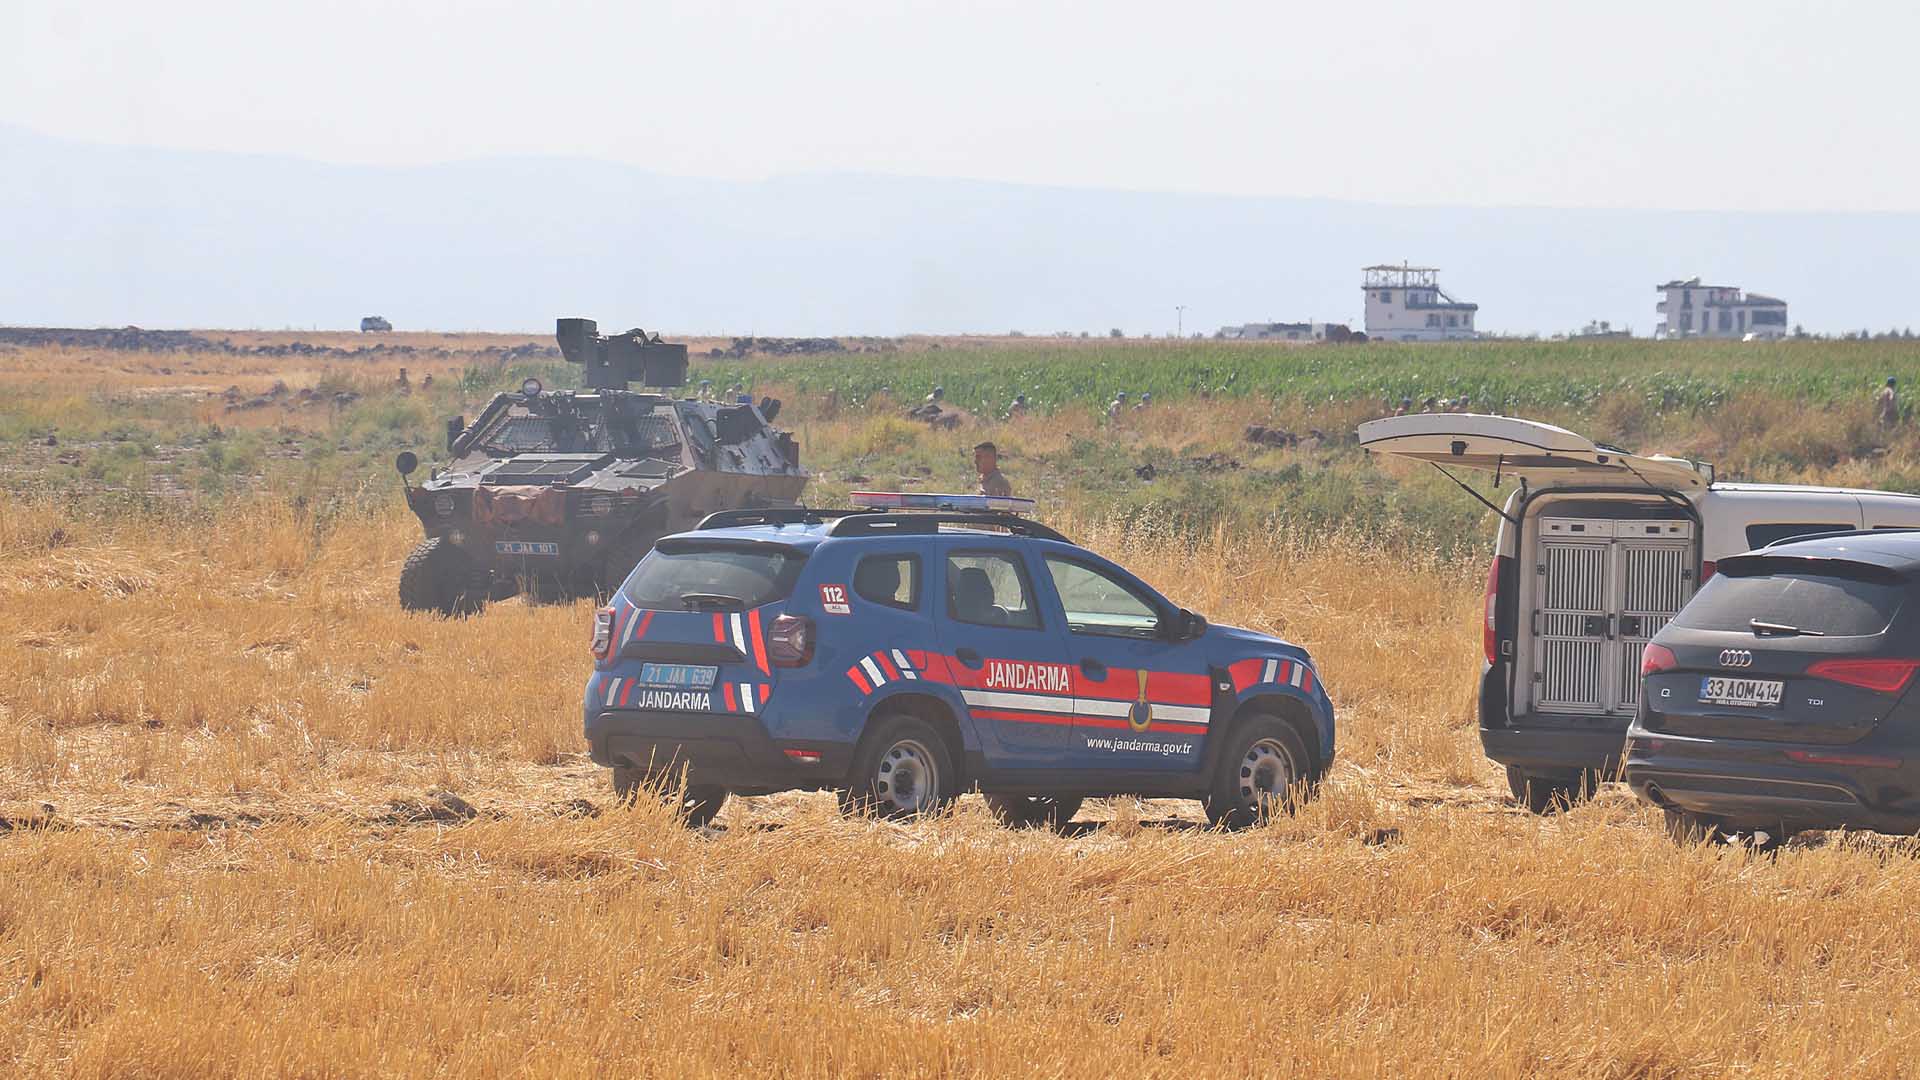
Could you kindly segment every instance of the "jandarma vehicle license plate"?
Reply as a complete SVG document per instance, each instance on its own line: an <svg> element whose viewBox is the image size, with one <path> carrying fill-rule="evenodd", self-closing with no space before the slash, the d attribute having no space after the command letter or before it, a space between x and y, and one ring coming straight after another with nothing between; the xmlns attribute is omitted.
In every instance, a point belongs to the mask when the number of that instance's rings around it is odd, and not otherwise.
<svg viewBox="0 0 1920 1080"><path fill-rule="evenodd" d="M687 689L702 690L711 689L716 679L718 668L714 666L646 663L642 666L640 681L643 686L667 689Z"/></svg>
<svg viewBox="0 0 1920 1080"><path fill-rule="evenodd" d="M1706 703L1755 708L1764 707L1777 707L1783 698L1783 681L1741 678L1705 677L1701 681L1699 700Z"/></svg>

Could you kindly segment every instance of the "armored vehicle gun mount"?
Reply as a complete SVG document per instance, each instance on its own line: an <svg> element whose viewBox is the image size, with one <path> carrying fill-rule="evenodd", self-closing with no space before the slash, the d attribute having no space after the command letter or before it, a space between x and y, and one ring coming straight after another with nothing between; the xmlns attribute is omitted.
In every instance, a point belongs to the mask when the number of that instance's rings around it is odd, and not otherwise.
<svg viewBox="0 0 1920 1080"><path fill-rule="evenodd" d="M687 378L687 348L635 330L603 337L590 319L560 319L555 332L565 358L584 367L582 389L550 391L531 378L517 392L497 394L471 424L458 417L447 422L448 463L420 484L407 483L407 501L427 534L403 564L399 589L402 607L452 615L476 613L486 602L524 590L541 596L603 594L616 588L659 536L688 529L713 511L794 505L807 479L793 435L771 426L781 404L772 398L715 402L673 396ZM418 468L414 454L402 454L397 464L404 478Z"/></svg>

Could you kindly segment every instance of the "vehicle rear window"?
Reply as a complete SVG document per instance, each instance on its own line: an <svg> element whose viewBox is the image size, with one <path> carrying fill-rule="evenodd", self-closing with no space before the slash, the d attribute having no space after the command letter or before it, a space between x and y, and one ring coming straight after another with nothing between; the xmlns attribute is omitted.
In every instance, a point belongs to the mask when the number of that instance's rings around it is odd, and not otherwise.
<svg viewBox="0 0 1920 1080"><path fill-rule="evenodd" d="M1848 531L1858 527L1853 523L1838 524L1832 523L1757 523L1748 525L1745 530L1745 538L1749 548L1758 549L1788 538L1807 537L1828 533Z"/></svg>
<svg viewBox="0 0 1920 1080"><path fill-rule="evenodd" d="M1903 585L1851 577L1792 572L1777 572L1746 575L1718 575L1711 579L1677 616L1674 624L1691 629L1753 633L1753 619L1831 636L1873 635L1884 632L1902 607L1907 592Z"/></svg>
<svg viewBox="0 0 1920 1080"><path fill-rule="evenodd" d="M623 587L623 595L639 608L657 610L746 610L789 597L806 560L800 551L773 545L684 545L662 544L649 553L637 566Z"/></svg>

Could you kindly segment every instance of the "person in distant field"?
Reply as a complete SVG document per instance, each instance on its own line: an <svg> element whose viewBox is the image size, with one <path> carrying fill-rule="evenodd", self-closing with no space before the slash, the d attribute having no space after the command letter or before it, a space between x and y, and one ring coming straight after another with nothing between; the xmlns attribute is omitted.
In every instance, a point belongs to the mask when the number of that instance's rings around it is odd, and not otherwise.
<svg viewBox="0 0 1920 1080"><path fill-rule="evenodd" d="M407 369L403 367L399 369L397 377L394 384L397 391L402 394L409 394L412 388L409 378Z"/></svg>
<svg viewBox="0 0 1920 1080"><path fill-rule="evenodd" d="M923 404L930 405L944 401L944 390L943 386L936 385L924 399Z"/></svg>
<svg viewBox="0 0 1920 1080"><path fill-rule="evenodd" d="M1005 497L1013 494L1011 484L998 468L997 446L988 440L974 446L974 462L979 478L976 494Z"/></svg>
<svg viewBox="0 0 1920 1080"><path fill-rule="evenodd" d="M1430 396L1422 403L1422 413L1432 413L1438 411L1439 402L1436 397Z"/></svg>
<svg viewBox="0 0 1920 1080"><path fill-rule="evenodd" d="M420 385L423 390L432 388L434 382L434 376L430 373L423 377Z"/></svg>
<svg viewBox="0 0 1920 1080"><path fill-rule="evenodd" d="M1009 419L1025 416L1028 410L1027 396L1023 394L1017 394L1009 407L1008 414Z"/></svg>
<svg viewBox="0 0 1920 1080"><path fill-rule="evenodd" d="M699 381L698 388L698 400L702 402L710 402L714 400L713 385L711 380L703 378Z"/></svg>
<svg viewBox="0 0 1920 1080"><path fill-rule="evenodd" d="M1150 392L1142 392L1138 401L1133 407L1133 411L1141 411L1150 408L1152 401L1152 396Z"/></svg>
<svg viewBox="0 0 1920 1080"><path fill-rule="evenodd" d="M1411 397L1403 397L1400 401L1399 405L1392 413L1393 416L1406 416L1411 410L1413 403Z"/></svg>
<svg viewBox="0 0 1920 1080"><path fill-rule="evenodd" d="M1463 395L1455 401L1455 411L1459 413L1467 413L1471 412L1470 403L1470 397Z"/></svg>
<svg viewBox="0 0 1920 1080"><path fill-rule="evenodd" d="M1129 393L1123 390L1118 392L1107 408L1107 417L1111 420L1117 418L1126 406Z"/></svg>
<svg viewBox="0 0 1920 1080"><path fill-rule="evenodd" d="M1899 423L1899 408L1897 394L1896 378L1891 376L1886 379L1882 388L1875 393L1874 400L1878 420L1881 425L1890 427Z"/></svg>

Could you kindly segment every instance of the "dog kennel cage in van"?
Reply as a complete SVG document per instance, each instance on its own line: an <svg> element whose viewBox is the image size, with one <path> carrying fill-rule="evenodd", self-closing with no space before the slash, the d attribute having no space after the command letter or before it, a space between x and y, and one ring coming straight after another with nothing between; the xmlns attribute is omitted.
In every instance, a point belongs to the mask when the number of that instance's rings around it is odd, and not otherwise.
<svg viewBox="0 0 1920 1080"><path fill-rule="evenodd" d="M1532 643L1530 673L1535 708L1542 713L1581 714L1631 713L1637 705L1641 654L1646 642L1679 612L1696 587L1693 547L1695 527L1691 520L1542 517L1537 520L1539 533L1530 574L1523 573L1523 610L1530 612Z"/></svg>

